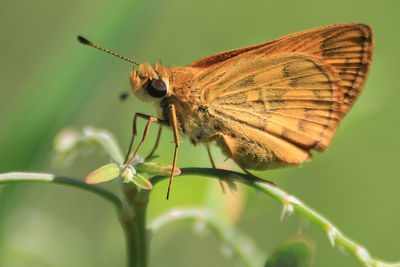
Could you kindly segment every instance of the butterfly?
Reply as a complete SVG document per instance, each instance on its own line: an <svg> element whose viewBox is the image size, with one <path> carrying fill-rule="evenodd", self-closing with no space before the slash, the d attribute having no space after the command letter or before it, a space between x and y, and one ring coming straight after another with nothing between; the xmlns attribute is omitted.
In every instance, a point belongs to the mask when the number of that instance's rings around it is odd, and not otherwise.
<svg viewBox="0 0 400 267"><path fill-rule="evenodd" d="M172 128L175 142L173 165L172 170L175 170L180 134L187 137L193 145L201 143L208 144L213 142L246 173L256 179L261 179L251 174L248 170L263 170L301 164L312 156L310 151L315 150L321 152L328 148L340 122L350 109L361 92L371 65L374 45L372 28L368 25L351 23L326 26L296 33L268 42L212 55L198 60L184 67L168 67L156 62L154 67L149 64L140 64L135 61L124 58L138 66L130 72L131 92L141 100L153 103L157 111L157 118L136 112L133 125L133 136L136 136L136 120L140 117L148 120L142 140L128 164L132 163L148 134L151 122ZM81 42L100 48L84 38ZM172 172L167 197L168 198L173 177Z"/></svg>

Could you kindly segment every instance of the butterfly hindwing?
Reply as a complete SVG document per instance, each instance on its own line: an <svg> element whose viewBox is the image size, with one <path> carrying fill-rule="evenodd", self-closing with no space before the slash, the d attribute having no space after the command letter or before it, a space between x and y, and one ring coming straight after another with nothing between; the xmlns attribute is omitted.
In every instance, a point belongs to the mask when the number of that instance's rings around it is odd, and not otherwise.
<svg viewBox="0 0 400 267"><path fill-rule="evenodd" d="M336 73L330 66L322 63L315 57L306 54L296 53L283 53L274 55L255 58L245 57L235 63L235 68L220 67L215 70L219 80L207 79L208 83L200 78L193 86L198 86L198 82L206 88L202 93L202 100L208 107L210 113L224 122L224 125L243 125L239 128L232 126L231 131L236 131L235 135L243 135L261 145L273 150L276 156L287 162L299 164L308 157L307 151L312 149L323 150L328 147L331 140L343 115L341 110L342 96Z"/></svg>

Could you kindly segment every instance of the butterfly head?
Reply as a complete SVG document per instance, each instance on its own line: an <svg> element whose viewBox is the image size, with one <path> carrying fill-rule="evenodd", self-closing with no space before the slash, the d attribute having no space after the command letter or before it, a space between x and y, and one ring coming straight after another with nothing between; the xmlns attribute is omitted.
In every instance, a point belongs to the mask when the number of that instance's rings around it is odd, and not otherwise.
<svg viewBox="0 0 400 267"><path fill-rule="evenodd" d="M130 76L131 90L139 99L143 101L148 102L156 100L160 100L165 97L169 95L169 87L168 78L164 74L163 67L159 62L154 69L151 65L147 64L139 64L139 70L132 69Z"/></svg>

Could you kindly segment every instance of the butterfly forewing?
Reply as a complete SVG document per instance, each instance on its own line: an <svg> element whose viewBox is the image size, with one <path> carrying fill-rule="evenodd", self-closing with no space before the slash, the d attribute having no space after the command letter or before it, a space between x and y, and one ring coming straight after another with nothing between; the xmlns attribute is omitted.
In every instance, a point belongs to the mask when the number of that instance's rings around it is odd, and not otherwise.
<svg viewBox="0 0 400 267"><path fill-rule="evenodd" d="M333 67L339 77L343 96L343 107L346 112L350 108L359 95L361 91L369 70L372 58L373 50L373 37L371 28L367 25L363 24L337 24L297 33L266 43L221 53L204 58L190 64L188 67L203 68L217 68L218 65L227 63L225 61L233 61L242 60L243 57L256 57L288 52L296 52L310 54L320 58L320 60Z"/></svg>

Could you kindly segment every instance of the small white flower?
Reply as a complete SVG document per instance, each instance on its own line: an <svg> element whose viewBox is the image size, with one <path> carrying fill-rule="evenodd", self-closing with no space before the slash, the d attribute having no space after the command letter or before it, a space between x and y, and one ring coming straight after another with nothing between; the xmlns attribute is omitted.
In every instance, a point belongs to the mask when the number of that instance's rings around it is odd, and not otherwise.
<svg viewBox="0 0 400 267"><path fill-rule="evenodd" d="M132 182L135 175L136 175L136 170L131 166L126 167L128 168L122 167L123 169L123 171L121 175L123 177L124 181L124 183L128 183Z"/></svg>

